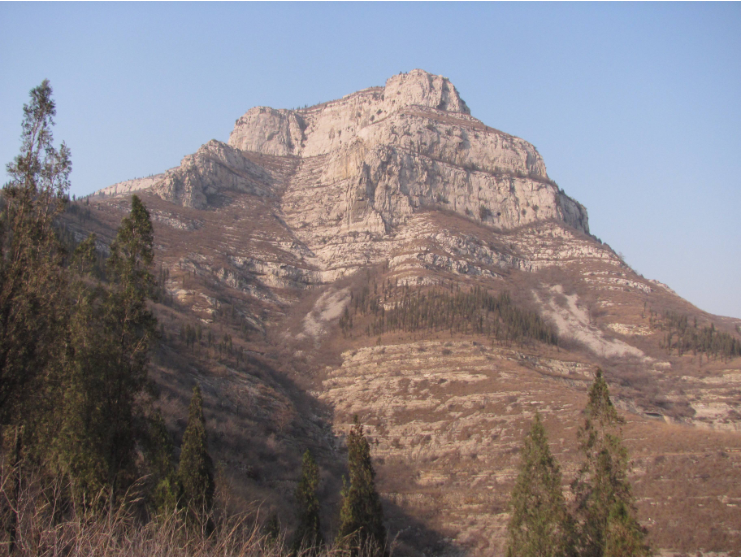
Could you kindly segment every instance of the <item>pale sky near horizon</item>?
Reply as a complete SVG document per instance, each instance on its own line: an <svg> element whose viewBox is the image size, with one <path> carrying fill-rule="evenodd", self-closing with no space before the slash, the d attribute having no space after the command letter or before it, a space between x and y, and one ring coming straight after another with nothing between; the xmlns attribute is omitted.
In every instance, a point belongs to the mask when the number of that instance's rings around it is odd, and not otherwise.
<svg viewBox="0 0 742 557"><path fill-rule="evenodd" d="M22 112L29 90L48 77L57 103L56 141L66 140L73 157L72 192L78 196L126 179L163 172L212 138L226 142L236 119L254 105L291 108L335 99L363 88L382 84L392 75L418 68L450 78L478 120L533 143L544 158L550 178L588 209L591 232L620 252L639 274L662 281L704 311L740 318L741 184L740 3L176 3L0 3L0 161L5 165L19 152Z"/></svg>

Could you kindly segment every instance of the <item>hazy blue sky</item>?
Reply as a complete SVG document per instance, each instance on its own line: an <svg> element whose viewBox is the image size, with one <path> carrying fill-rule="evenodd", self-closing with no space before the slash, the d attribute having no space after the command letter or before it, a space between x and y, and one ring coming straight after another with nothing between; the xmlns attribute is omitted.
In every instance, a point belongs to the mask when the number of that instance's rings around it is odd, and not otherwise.
<svg viewBox="0 0 742 557"><path fill-rule="evenodd" d="M704 311L740 317L741 146L740 137L740 3L348 3L315 4L309 3L0 3L0 162L9 162L18 151L22 107L31 88L50 78L59 110L54 138L67 141L73 155L72 193L82 195L119 181L165 171L212 138L226 141L236 119L254 105L288 108L330 100L369 86L381 85L392 75L418 67L451 78L477 119L532 142L544 157L550 177L589 210L591 231L621 253L639 274L663 281Z"/></svg>

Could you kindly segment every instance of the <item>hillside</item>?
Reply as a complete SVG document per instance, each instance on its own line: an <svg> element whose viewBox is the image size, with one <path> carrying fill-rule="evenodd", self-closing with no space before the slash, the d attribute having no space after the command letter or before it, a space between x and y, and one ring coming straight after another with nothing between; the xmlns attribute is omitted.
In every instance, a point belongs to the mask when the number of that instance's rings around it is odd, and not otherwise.
<svg viewBox="0 0 742 557"><path fill-rule="evenodd" d="M502 555L508 502L519 459L518 452L534 411L539 410L567 482L577 468L577 429L588 386L598 365L604 370L615 402L627 420L623 435L632 456L632 478L642 523L649 528L652 544L664 554L738 555L740 543L740 395L739 320L712 316L689 304L666 286L638 275L608 246L590 234L587 210L552 181L535 146L477 121L448 79L415 70L388 79L387 84L302 110L251 109L237 120L228 143L212 140L164 174L114 185L72 205L64 226L80 240L94 230L105 252L135 190L147 206L155 226L156 270L164 289L156 308L163 339L151 366L161 390L160 404L179 442L191 386L197 381L203 387L211 449L236 508L261 500L291 528L293 496L302 452L309 446L318 455L328 540L336 527L345 438L355 413L366 423L389 527L401 555Z"/></svg>

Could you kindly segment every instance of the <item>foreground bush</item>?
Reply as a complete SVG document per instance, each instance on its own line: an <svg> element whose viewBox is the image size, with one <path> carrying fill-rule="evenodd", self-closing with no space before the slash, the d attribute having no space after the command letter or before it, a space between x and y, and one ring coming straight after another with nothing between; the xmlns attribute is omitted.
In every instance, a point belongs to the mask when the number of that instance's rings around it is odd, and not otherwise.
<svg viewBox="0 0 742 557"><path fill-rule="evenodd" d="M147 482L139 482L114 509L93 515L74 506L64 496L69 487L60 482L43 482L37 479L22 479L16 505L9 504L13 499L9 489L13 476L5 468L0 478L0 517L3 527L0 533L0 555L51 557L217 557L306 557L310 555L318 557L339 557L349 555L349 550L326 546L319 553L316 547L291 549L283 535L276 536L261 526L259 512L234 515L212 511L210 529L195 530L185 516L185 511L174 512L166 516L145 517L141 496L135 493L138 487ZM377 548L366 548L354 554L364 557L379 554ZM15 538L13 542L9 539L7 525L12 516L15 526ZM106 505L85 505L99 509Z"/></svg>

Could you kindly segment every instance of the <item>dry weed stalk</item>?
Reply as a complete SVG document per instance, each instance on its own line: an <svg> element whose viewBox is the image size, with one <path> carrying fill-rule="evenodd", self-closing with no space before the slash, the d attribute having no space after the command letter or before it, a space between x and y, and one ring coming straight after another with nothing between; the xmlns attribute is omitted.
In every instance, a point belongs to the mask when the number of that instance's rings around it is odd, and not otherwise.
<svg viewBox="0 0 742 557"><path fill-rule="evenodd" d="M127 497L112 510L105 503L105 493L101 493L87 508L107 509L95 512L77 507L67 502L64 495L69 487L59 480L43 482L39 476L24 476L15 505L7 486L12 475L4 467L0 472L0 510L3 530L0 534L0 556L71 557L287 557L293 555L283 537L273 539L263 533L255 514L229 515L225 512L213 512L210 517L214 528L209 532L188 527L183 511L175 511L167 516L145 517L141 491L144 480L131 489ZM300 550L295 557L347 557L350 552L328 546L318 555L310 550ZM15 519L16 528L15 543L10 543L7 526L11 513ZM364 550L356 555L360 557L379 555L378 551Z"/></svg>

